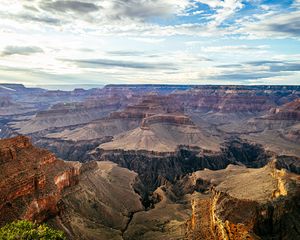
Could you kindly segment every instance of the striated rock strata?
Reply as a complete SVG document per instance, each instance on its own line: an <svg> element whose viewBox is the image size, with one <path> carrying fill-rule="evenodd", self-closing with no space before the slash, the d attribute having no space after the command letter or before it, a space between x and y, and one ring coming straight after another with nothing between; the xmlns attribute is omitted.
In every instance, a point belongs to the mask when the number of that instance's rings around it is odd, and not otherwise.
<svg viewBox="0 0 300 240"><path fill-rule="evenodd" d="M52 216L58 214L57 204L60 198L63 189L76 184L78 180L79 170L79 164L69 163L58 160L53 154L45 150L36 148L32 146L28 138L19 136L8 140L0 140L0 165L1 163L0 186L1 190L0 197L0 223L1 225L7 221L11 221L17 218L24 218L32 220L43 221Z"/></svg>
<svg viewBox="0 0 300 240"><path fill-rule="evenodd" d="M299 176L289 173L284 170L277 170L271 163L267 166L259 169L249 169L242 167L234 166L230 166L225 170L215 171L205 170L194 173L190 178L194 186L200 182L205 182L213 188L210 194L209 206L207 209L203 209L199 206L200 202L196 202L194 209L199 210L194 213L201 215L208 214L206 230L211 232L215 239L296 239L300 236L299 231L300 227L299 216L300 213L299 196ZM198 231L190 232L193 236L201 234L206 229L198 229ZM190 225L194 224L192 219ZM190 226L191 230L194 227Z"/></svg>
<svg viewBox="0 0 300 240"><path fill-rule="evenodd" d="M176 153L164 153L127 151L102 152L103 159L110 160L134 170L138 173L122 168L111 162L103 161L99 162L93 161L83 164L76 162L65 162L56 158L53 154L45 150L34 147L27 137L20 136L12 139L0 140L0 188L0 225L16 219L28 219L49 224L64 231L69 239L95 240L117 239L121 240L142 239L148 240L201 239L298 239L300 230L299 218L300 214L299 197L299 176L280 168L288 166L292 169L297 160L286 157L276 158L277 162L270 162L264 166L271 158L260 147L237 139L229 141L219 153L181 146ZM244 166L230 165L231 163L255 167L251 169ZM208 167L214 170L203 169Z"/></svg>
<svg viewBox="0 0 300 240"><path fill-rule="evenodd" d="M144 210L140 197L133 188L142 190L143 186L138 179L137 174L110 162L91 162L84 164L76 162L65 162L56 158L53 154L46 150L37 148L32 145L27 137L20 136L12 139L0 140L0 220L0 226L17 219L26 219L39 222L47 222L52 225L63 230L70 239L122 239L123 233L128 226L133 213Z"/></svg>

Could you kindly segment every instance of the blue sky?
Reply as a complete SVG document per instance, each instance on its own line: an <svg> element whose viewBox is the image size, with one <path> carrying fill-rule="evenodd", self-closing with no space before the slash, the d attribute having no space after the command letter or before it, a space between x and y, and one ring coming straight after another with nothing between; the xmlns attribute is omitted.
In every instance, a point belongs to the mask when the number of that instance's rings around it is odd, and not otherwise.
<svg viewBox="0 0 300 240"><path fill-rule="evenodd" d="M21 83L28 85L48 85L128 83L208 84L300 84L300 0L267 1L257 0L100 0L0 0L0 82Z"/></svg>

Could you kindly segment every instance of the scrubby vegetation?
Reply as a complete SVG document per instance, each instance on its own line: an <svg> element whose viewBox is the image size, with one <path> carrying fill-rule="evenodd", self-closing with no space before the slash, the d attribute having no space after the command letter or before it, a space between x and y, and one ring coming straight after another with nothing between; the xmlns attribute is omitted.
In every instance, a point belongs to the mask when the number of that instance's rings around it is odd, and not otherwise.
<svg viewBox="0 0 300 240"><path fill-rule="evenodd" d="M19 220L21 221L16 221L8 224L1 228L0 229L0 239L3 240L64 240L66 239L63 232L61 231L55 230L51 228L45 224L41 224L41 225L33 223L29 221L23 220Z"/></svg>

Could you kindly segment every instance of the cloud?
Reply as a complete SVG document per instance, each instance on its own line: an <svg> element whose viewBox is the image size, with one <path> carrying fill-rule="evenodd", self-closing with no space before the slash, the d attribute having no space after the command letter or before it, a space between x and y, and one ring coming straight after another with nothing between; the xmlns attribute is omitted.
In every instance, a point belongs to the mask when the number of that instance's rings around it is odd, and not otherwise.
<svg viewBox="0 0 300 240"><path fill-rule="evenodd" d="M259 73L251 72L247 72L243 73L235 73L221 74L214 77L212 77L212 79L219 80L237 80L241 81L258 79L262 79L274 77L278 76L278 74L266 72L261 72L263 73L257 72Z"/></svg>
<svg viewBox="0 0 300 240"><path fill-rule="evenodd" d="M242 67L242 64L224 64L222 65L218 65L215 67L220 68L235 68Z"/></svg>
<svg viewBox="0 0 300 240"><path fill-rule="evenodd" d="M52 1L47 0L42 2L41 2L39 6L43 9L47 11L64 12L64 13L70 11L75 12L81 14L97 11L99 10L99 6L96 5L92 3L87 2L75 1L68 1L64 0Z"/></svg>
<svg viewBox="0 0 300 240"><path fill-rule="evenodd" d="M112 3L110 9L112 13L112 17L117 18L121 18L126 17L124 18L139 19L146 20L152 18L158 18L156 17L162 18L182 13L187 7L191 6L190 1L186 0L179 0L175 1L171 0L148 0L144 1L138 0L110 0Z"/></svg>
<svg viewBox="0 0 300 240"><path fill-rule="evenodd" d="M290 12L278 13L279 12L264 15L260 16L258 20L254 22L247 22L243 23L244 27L240 29L239 33L247 34L251 37L260 38L274 37L283 38L288 38L293 37L300 38L300 11L294 11Z"/></svg>
<svg viewBox="0 0 300 240"><path fill-rule="evenodd" d="M43 23L51 25L61 25L62 23L62 21L60 19L52 17L42 16L37 16L26 14L21 14L17 16L18 19L28 21L34 22Z"/></svg>
<svg viewBox="0 0 300 240"><path fill-rule="evenodd" d="M131 39L135 41L146 43L153 44L157 44L165 41L165 39L163 38L158 38L142 37L132 37L129 39Z"/></svg>
<svg viewBox="0 0 300 240"><path fill-rule="evenodd" d="M252 61L246 63L253 66L264 66L268 67L270 72L300 72L300 63L294 62L273 61L272 61Z"/></svg>
<svg viewBox="0 0 300 240"><path fill-rule="evenodd" d="M233 64L219 65L215 67L222 69L217 75L213 77L213 79L228 80L240 80L249 81L257 79L261 79L291 76L300 73L300 63L296 62L289 62L274 60L261 60L257 61L253 61L245 62L238 64Z"/></svg>
<svg viewBox="0 0 300 240"><path fill-rule="evenodd" d="M261 60L257 61L250 61L245 63L251 65L255 66L259 66L266 65L274 64L283 63L282 61L274 60Z"/></svg>
<svg viewBox="0 0 300 240"><path fill-rule="evenodd" d="M15 7L9 7L2 9L2 16L6 11L9 17L20 22L35 22L39 24L46 24L56 28L60 31L69 31L74 33L85 32L101 35L123 35L134 37L148 43L157 43L164 41L162 36L186 35L206 37L218 36L219 37L228 36L236 38L243 36L259 38L271 35L277 35L282 37L299 36L299 12L296 11L299 1L295 2L289 10L283 13L281 7L264 8L261 10L261 1L223 0L107 0L38 0L26 1L18 3L14 3ZM160 40L153 38L153 39L146 37L160 36ZM263 6L274 6L266 2ZM184 21L181 21L180 17L185 17ZM2 0L10 4L9 0ZM251 10L248 8L251 4Z"/></svg>
<svg viewBox="0 0 300 240"><path fill-rule="evenodd" d="M270 22L266 24L265 25L266 29L264 30L270 31L283 33L287 33L294 36L300 36L300 10L296 15L294 14L291 16L285 16L278 20L282 20L283 21L275 22Z"/></svg>
<svg viewBox="0 0 300 240"><path fill-rule="evenodd" d="M243 5L242 0L198 0L200 3L208 5L211 9L215 11L216 12L207 18L209 18L213 20L212 24L217 26L221 24L226 20L236 13L238 11L243 8L244 4Z"/></svg>
<svg viewBox="0 0 300 240"><path fill-rule="evenodd" d="M64 61L76 63L79 66L83 68L96 68L100 66L101 67L116 67L120 68L139 69L169 69L176 70L176 69L173 64L169 63L147 63L143 62L125 61L120 60L102 59L88 59L72 60L64 59Z"/></svg>
<svg viewBox="0 0 300 240"><path fill-rule="evenodd" d="M26 55L26 62L23 57L1 57L0 64L12 69L17 67L24 68L24 73L18 75L18 79L27 78L29 74L36 75L35 80L44 79L54 82L52 75L56 76L54 81L65 81L67 75L78 80L78 82L96 80L134 82L138 80L150 82L157 82L161 81L181 83L196 81L215 83L223 82L250 83L259 79L266 82L286 76L293 83L298 75L297 84L300 80L299 61L299 47L297 39L299 39L299 2L285 1L275 1L247 0L82 0L25 0L19 1L1 0L0 7L0 46L33 46L37 43L45 52L41 59L37 49L19 48L3 49L2 56L19 55ZM16 71L5 71L6 76L10 75L12 79ZM272 61L257 61L266 57ZM37 72L42 72L37 77Z"/></svg>
<svg viewBox="0 0 300 240"><path fill-rule="evenodd" d="M43 50L41 48L33 46L8 46L4 48L1 53L2 56L19 55L30 55L36 53L43 53Z"/></svg>
<svg viewBox="0 0 300 240"><path fill-rule="evenodd" d="M144 55L144 52L140 51L108 51L107 54L115 56L140 56Z"/></svg>
<svg viewBox="0 0 300 240"><path fill-rule="evenodd" d="M203 47L200 49L204 52L217 53L229 53L236 52L240 53L250 51L256 50L257 51L264 51L270 48L266 45L251 46L245 45L240 45L232 46L234 45L229 45L227 46L213 46Z"/></svg>
<svg viewBox="0 0 300 240"><path fill-rule="evenodd" d="M152 19L161 18L167 18L184 13L186 9L193 5L192 0L178 0L176 1L168 0L97 0L93 1L65 0L40 0L37 8L30 5L30 1L24 4L24 8L38 11L42 11L47 14L52 13L64 19L70 19L70 14L77 17L77 19L81 19L96 24L117 22L126 20L128 23L137 21L144 22Z"/></svg>

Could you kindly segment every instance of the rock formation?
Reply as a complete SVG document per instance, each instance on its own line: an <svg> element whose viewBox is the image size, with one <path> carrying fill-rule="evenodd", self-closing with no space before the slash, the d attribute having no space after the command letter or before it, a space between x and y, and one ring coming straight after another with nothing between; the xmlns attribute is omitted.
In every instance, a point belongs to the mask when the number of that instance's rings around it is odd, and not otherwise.
<svg viewBox="0 0 300 240"><path fill-rule="evenodd" d="M212 233L216 239L297 239L299 236L300 223L298 220L300 211L299 198L299 177L284 170L277 170L271 163L269 165L259 169L249 169L237 166L229 166L225 170L215 171L206 170L197 172L191 175L190 180L197 189L197 184L205 182L206 186L202 187L202 191L212 186L212 191L210 192L209 205L207 209L200 208L201 202L194 202L195 214L200 215L209 215L208 222L205 229L199 229L190 235L200 235L207 231ZM193 218L190 224L191 231L193 228Z"/></svg>
<svg viewBox="0 0 300 240"><path fill-rule="evenodd" d="M17 137L16 138L5 140L0 140L0 151L1 177L0 184L1 188L0 207L0 221L1 225L6 222L19 218L24 218L32 220L43 221L52 216L58 213L57 204L61 196L62 190L66 187L76 184L78 179L79 169L79 163L69 163L57 160L53 154L45 150L36 148L30 144L28 137Z"/></svg>
<svg viewBox="0 0 300 240"><path fill-rule="evenodd" d="M278 238L294 239L299 236L299 223L297 219L299 215L299 176L282 169L285 159L280 159L279 163L270 162L266 167L251 169L227 164L243 164L249 167L260 167L265 165L270 159L259 146L255 146L232 139L221 153L215 153L197 148L180 148L177 154L154 153L151 159L148 152L135 152L136 156L129 152L121 152L113 151L111 156L108 151L102 157L109 159L138 172L134 172L107 161L83 163L62 161L46 150L34 147L27 137L20 136L12 139L0 140L1 191L0 198L0 226L15 219L27 219L40 222L47 222L51 225L64 231L70 239L198 239L251 239ZM198 170L207 167L221 170Z"/></svg>
<svg viewBox="0 0 300 240"><path fill-rule="evenodd" d="M121 239L171 240L178 239L299 239L299 175L300 137L299 106L300 86L192 86L152 85L110 85L100 89L65 91L50 91L27 88L21 85L0 84L0 138L17 137L0 140L0 225L21 218L47 223L64 231L69 239ZM25 134L31 138L33 143L26 137L19 134Z"/></svg>
<svg viewBox="0 0 300 240"><path fill-rule="evenodd" d="M287 103L280 107L279 108L271 109L270 112L265 118L272 120L281 120L296 121L300 121L300 100L298 97L297 99L291 102Z"/></svg>
<svg viewBox="0 0 300 240"><path fill-rule="evenodd" d="M174 152L178 145L197 146L201 147L205 149L218 151L218 139L212 137L203 133L200 129L196 127L193 123L187 116L174 114L157 114L144 118L140 127L116 136L112 142L105 143L100 145L99 148L106 150L118 149L129 150L143 150L159 152Z"/></svg>
<svg viewBox="0 0 300 240"><path fill-rule="evenodd" d="M186 174L202 169L207 168L216 170L226 168L227 165L232 164L242 164L249 167L255 167L255 168L263 166L270 160L271 155L258 145L233 139L226 143L222 148L222 150L214 152L196 147L178 146L175 151L168 152L160 151L138 150L114 149L107 149L99 148L95 151L91 153L91 159L108 160L116 163L121 166L137 172L141 180L149 191L153 191L158 187L168 182L174 183L177 179Z"/></svg>
<svg viewBox="0 0 300 240"><path fill-rule="evenodd" d="M26 219L41 222L47 221L52 225L62 229L72 239L114 239L120 239L124 230L127 226L132 213L143 210L139 195L134 191L133 185L142 190L142 185L138 182L137 174L126 169L121 168L110 162L93 162L82 164L75 162L65 162L58 159L48 151L34 147L26 137L17 137L12 139L0 140L0 155L1 175L0 184L1 188L0 203L0 226L16 219Z"/></svg>

